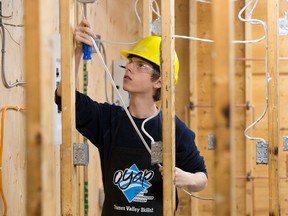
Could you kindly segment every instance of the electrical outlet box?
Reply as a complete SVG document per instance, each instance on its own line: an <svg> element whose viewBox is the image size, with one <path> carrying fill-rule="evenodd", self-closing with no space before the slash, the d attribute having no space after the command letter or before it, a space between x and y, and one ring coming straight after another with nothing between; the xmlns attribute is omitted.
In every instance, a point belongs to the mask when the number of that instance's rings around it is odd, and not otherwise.
<svg viewBox="0 0 288 216"><path fill-rule="evenodd" d="M215 148L215 136L212 134L208 134L208 150L214 150Z"/></svg>
<svg viewBox="0 0 288 216"><path fill-rule="evenodd" d="M256 144L256 163L259 164L268 164L268 144L267 142L257 141Z"/></svg>
<svg viewBox="0 0 288 216"><path fill-rule="evenodd" d="M74 143L73 146L73 164L77 166L87 166L89 162L89 146L86 142L86 144L78 143Z"/></svg>
<svg viewBox="0 0 288 216"><path fill-rule="evenodd" d="M283 18L279 18L278 20L279 28L279 35L282 36L287 36L288 34L288 21L287 16Z"/></svg>
<svg viewBox="0 0 288 216"><path fill-rule="evenodd" d="M287 136L283 136L283 151L288 151L288 136L286 135Z"/></svg>
<svg viewBox="0 0 288 216"><path fill-rule="evenodd" d="M61 69L60 44L60 34L57 32L56 31L53 35L53 72L52 70L53 76L53 83L54 85L52 90L53 92L53 96L55 90L58 86L60 82L61 78ZM53 120L54 124L53 130L54 128L54 144L61 144L62 142L62 118L61 113L58 109L57 105L54 102L53 104L54 112L54 116Z"/></svg>
<svg viewBox="0 0 288 216"><path fill-rule="evenodd" d="M163 162L163 146L161 141L156 142L152 143L151 144L151 165L158 164L162 164Z"/></svg>
<svg viewBox="0 0 288 216"><path fill-rule="evenodd" d="M117 59L113 61L113 78L117 88L120 93L120 94L124 101L126 106L129 104L129 93L123 90L123 78L125 73L125 69L119 66L125 66L127 62L125 59ZM121 102L115 89L113 89L113 103L124 106L121 104Z"/></svg>

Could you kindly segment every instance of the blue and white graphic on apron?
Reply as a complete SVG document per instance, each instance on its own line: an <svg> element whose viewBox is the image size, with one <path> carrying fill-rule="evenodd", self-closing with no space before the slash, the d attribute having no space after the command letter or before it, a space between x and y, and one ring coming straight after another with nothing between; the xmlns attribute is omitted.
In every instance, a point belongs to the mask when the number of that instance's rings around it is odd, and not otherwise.
<svg viewBox="0 0 288 216"><path fill-rule="evenodd" d="M154 171L145 169L144 171L139 170L137 166L134 163L130 168L126 168L123 172L123 170L119 170L114 173L113 181L114 185L117 185L118 187L122 192L125 196L129 203L133 202L131 201L145 203L149 200L153 200L154 196L145 196L145 193L148 193L147 189L153 185L149 182L153 177L154 175Z"/></svg>

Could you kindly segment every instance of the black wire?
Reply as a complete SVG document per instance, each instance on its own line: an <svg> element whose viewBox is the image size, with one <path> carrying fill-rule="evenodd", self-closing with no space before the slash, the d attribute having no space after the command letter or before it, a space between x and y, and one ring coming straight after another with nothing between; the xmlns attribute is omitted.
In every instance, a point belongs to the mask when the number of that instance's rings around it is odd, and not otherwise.
<svg viewBox="0 0 288 216"><path fill-rule="evenodd" d="M3 22L4 25L6 25L14 27L23 27L25 26L21 24L19 25L12 24L8 23L5 23Z"/></svg>
<svg viewBox="0 0 288 216"><path fill-rule="evenodd" d="M5 18L12 18L13 14L9 16L0 15L0 17Z"/></svg>
<svg viewBox="0 0 288 216"><path fill-rule="evenodd" d="M13 42L14 42L18 45L21 46L20 43L17 42L13 37L8 29L3 26L3 27L8 33Z"/></svg>

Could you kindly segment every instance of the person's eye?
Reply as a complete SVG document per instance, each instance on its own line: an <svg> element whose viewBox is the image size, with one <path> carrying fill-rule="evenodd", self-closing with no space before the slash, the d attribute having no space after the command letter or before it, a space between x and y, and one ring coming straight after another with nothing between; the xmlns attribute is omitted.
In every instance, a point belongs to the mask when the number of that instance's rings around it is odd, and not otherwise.
<svg viewBox="0 0 288 216"><path fill-rule="evenodd" d="M148 66L143 63L138 63L138 67L141 68L146 68Z"/></svg>

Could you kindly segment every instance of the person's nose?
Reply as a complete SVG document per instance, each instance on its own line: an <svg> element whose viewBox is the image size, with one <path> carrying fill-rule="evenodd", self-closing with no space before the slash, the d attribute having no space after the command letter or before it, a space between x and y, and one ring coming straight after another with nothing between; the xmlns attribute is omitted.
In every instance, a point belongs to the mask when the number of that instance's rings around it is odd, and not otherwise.
<svg viewBox="0 0 288 216"><path fill-rule="evenodd" d="M127 70L127 69L131 71L132 70L134 66L133 62L129 62L126 64L126 68L125 66L126 70Z"/></svg>

